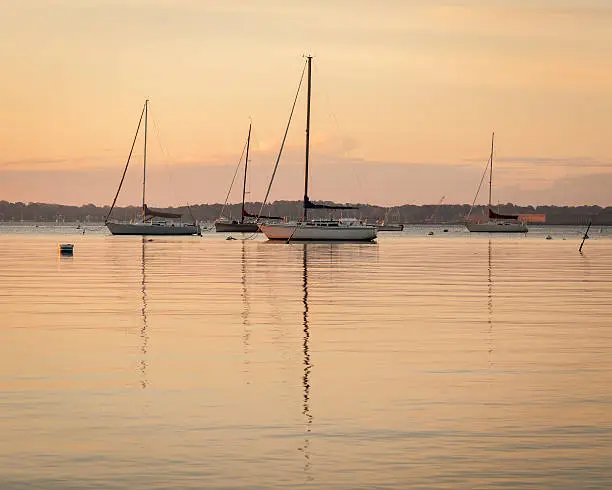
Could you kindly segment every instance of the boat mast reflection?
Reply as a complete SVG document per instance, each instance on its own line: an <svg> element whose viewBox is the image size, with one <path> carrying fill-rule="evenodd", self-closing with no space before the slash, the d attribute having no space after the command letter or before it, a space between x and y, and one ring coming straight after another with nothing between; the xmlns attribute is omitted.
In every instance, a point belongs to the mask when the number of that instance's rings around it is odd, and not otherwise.
<svg viewBox="0 0 612 490"><path fill-rule="evenodd" d="M250 344L251 328L249 324L248 319L250 312L250 307L247 288L247 258L245 240L242 241L241 262L241 283L242 287L241 291L241 295L243 306L241 314L242 326L243 331L242 336L244 354L245 372L249 373L249 363L248 355L250 348ZM247 384L251 384L250 383L247 379Z"/></svg>
<svg viewBox="0 0 612 490"><path fill-rule="evenodd" d="M309 473L311 466L309 446L310 446L310 435L312 427L313 417L310 408L310 376L312 368L309 343L310 341L308 295L308 244L304 243L303 248L303 320L303 374L302 378L303 390L303 408L302 412L305 417L306 425L304 443L300 450L303 451L305 459L304 468L307 480L313 480Z"/></svg>
<svg viewBox="0 0 612 490"><path fill-rule="evenodd" d="M141 388L146 388L148 384L147 373L147 356L149 336L148 331L148 316L146 283L146 256L145 252L146 244L146 237L142 236L142 249L141 264L142 280L141 284L142 306L141 310L142 326L140 331L141 345L140 349L142 356L140 363L140 367L141 381L140 379Z"/></svg>
<svg viewBox="0 0 612 490"><path fill-rule="evenodd" d="M493 365L492 360L492 354L494 349L493 340L493 297L492 260L492 241L493 240L489 239L488 246L488 327L488 341L489 345L488 352L488 356L489 368L492 368Z"/></svg>

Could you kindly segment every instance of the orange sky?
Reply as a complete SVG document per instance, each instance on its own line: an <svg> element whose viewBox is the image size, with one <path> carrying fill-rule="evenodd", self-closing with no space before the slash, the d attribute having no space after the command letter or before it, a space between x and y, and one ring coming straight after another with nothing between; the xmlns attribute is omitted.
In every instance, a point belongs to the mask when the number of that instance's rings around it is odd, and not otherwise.
<svg viewBox="0 0 612 490"><path fill-rule="evenodd" d="M436 202L445 194L448 202L471 202L488 155L490 132L496 130L496 173L494 199L525 204L610 204L612 169L612 4L604 0L535 0L530 2L473 0L462 5L433 0L323 1L86 0L28 0L0 3L0 200L109 204L116 189L144 98L150 97L151 205L222 201L245 138L250 116L254 123L252 199L261 199L277 151L306 52L315 55L313 75L313 199L351 200L385 205ZM301 99L290 135L285 166L271 199L300 199L305 109ZM138 170L134 168L122 202L138 203Z"/></svg>

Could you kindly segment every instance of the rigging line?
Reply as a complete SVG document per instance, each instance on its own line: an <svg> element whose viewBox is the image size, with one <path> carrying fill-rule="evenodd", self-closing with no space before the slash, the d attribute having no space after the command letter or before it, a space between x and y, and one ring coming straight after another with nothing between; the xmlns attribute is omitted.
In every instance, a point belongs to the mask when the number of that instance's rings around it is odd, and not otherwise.
<svg viewBox="0 0 612 490"><path fill-rule="evenodd" d="M469 218L474 207L475 203L476 200L480 191L485 177L489 166L490 160L489 160L482 175L476 194L470 207L470 209L466 217L467 218Z"/></svg>
<svg viewBox="0 0 612 490"><path fill-rule="evenodd" d="M366 202L371 202L366 191L365 190L359 177L354 160L348 158L348 153L342 144L342 156L348 161L351 170L359 188L360 195L366 198ZM330 115L335 124L338 135L342 137L343 133L340 127L339 121L333 109L330 96L326 86L322 82L321 87ZM315 74L318 74L318 65L314 65ZM319 79L324 80L324 77L316 77Z"/></svg>
<svg viewBox="0 0 612 490"><path fill-rule="evenodd" d="M149 108L149 115L153 123L155 134L160 150L162 154L162 160L166 169L171 191L176 202L178 202L178 197L176 193L176 187L173 180L172 175L170 171L170 167L169 163L172 159L170 154L166 147L163 143L161 137L159 127L156 120L151 113L152 112Z"/></svg>
<svg viewBox="0 0 612 490"><path fill-rule="evenodd" d="M232 188L239 169L241 165L242 161L244 155L246 150L247 142L245 141L241 154L232 179L223 205L220 213L219 218L221 218L225 209L227 205Z"/></svg>
<svg viewBox="0 0 612 490"><path fill-rule="evenodd" d="M268 186L267 191L261 206L257 219L260 218L270 193L271 189L275 176L280 160L293 115L294 111L305 74L306 68L308 62L306 61L304 65L303 69L294 101L292 107L289 118L276 161L270 181Z"/></svg>
<svg viewBox="0 0 612 490"><path fill-rule="evenodd" d="M108 220L116 203L119 194L126 175L126 174L131 158L135 145L145 111L146 103L143 107L139 120L137 128L125 167L122 176L121 180L112 204L110 209L105 219L105 224Z"/></svg>
<svg viewBox="0 0 612 490"><path fill-rule="evenodd" d="M164 164L167 170L167 174L170 181L170 186L175 202L179 202L171 172L169 163L172 159L172 158L167 148L163 143L160 134L159 128L155 118L150 114L149 114L152 120L158 144L162 153ZM186 205L189 214L194 222L195 224L196 220L192 212L191 207L187 200ZM150 108L148 113L151 113Z"/></svg>

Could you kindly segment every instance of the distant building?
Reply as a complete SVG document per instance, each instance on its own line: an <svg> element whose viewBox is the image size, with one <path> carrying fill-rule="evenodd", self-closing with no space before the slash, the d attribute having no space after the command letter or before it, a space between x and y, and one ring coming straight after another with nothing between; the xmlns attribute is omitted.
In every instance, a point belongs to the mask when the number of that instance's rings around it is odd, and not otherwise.
<svg viewBox="0 0 612 490"><path fill-rule="evenodd" d="M544 214L519 214L519 220L528 223L546 223L546 215Z"/></svg>

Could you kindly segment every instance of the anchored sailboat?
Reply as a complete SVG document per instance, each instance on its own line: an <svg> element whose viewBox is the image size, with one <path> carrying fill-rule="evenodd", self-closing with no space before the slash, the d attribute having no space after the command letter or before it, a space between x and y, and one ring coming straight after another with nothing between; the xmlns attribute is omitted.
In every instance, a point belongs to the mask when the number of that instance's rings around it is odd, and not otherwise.
<svg viewBox="0 0 612 490"><path fill-rule="evenodd" d="M308 209L354 209L356 207L319 204L311 202L308 196L309 163L310 143L311 74L312 56L307 56L308 83L307 94L306 127L305 162L305 177L303 207L303 213L301 221L290 223L266 223L259 226L269 240L340 241L373 241L376 237L377 231L374 226L362 224L359 220L353 218L336 220L332 219L326 220L314 220L308 221Z"/></svg>
<svg viewBox="0 0 612 490"><path fill-rule="evenodd" d="M215 222L215 228L216 232L244 232L251 233L260 231L257 222L253 221L245 221L245 218L258 218L245 210L245 200L247 176L251 131L251 124L249 124L249 128L246 146L246 150L243 181L242 200L240 221L227 219L222 217ZM233 179L228 194L228 196L233 184Z"/></svg>
<svg viewBox="0 0 612 490"><path fill-rule="evenodd" d="M147 135L148 111L148 100L146 100L142 111L132 145L117 192L105 220L105 224L113 235L193 235L200 234L200 229L198 223L185 223L181 221L182 214L165 212L150 209L147 205L145 200L146 186ZM124 180L129 165L136 141L143 120L144 118L144 142L143 165L142 208L142 215L138 221L124 222L109 219L114 208Z"/></svg>
<svg viewBox="0 0 612 490"><path fill-rule="evenodd" d="M492 208L492 180L493 164L494 142L494 133L492 133L491 152L489 162L489 192L488 215L488 221L480 223L478 222L466 222L465 227L471 232L493 232L516 233L525 233L529 230L524 223L520 221L518 215L508 215L496 213Z"/></svg>

